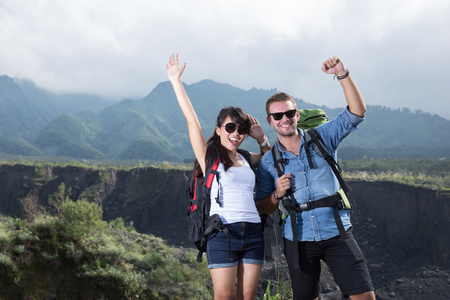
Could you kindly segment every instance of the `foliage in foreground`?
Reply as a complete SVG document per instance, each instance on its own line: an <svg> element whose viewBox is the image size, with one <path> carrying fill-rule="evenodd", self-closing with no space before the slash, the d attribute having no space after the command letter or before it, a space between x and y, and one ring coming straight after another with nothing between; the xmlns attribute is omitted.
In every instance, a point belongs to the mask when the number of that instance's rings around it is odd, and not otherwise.
<svg viewBox="0 0 450 300"><path fill-rule="evenodd" d="M152 236L118 229L125 229L121 221L116 219L111 225L102 220L102 210L100 206L85 200L71 201L68 196L61 195L64 188L51 201L54 205L54 214L42 212L31 218L23 219L0 217L0 299L141 299L207 299L212 297L212 286L206 264L197 264L195 252L188 250L170 248L160 239Z"/></svg>
<svg viewBox="0 0 450 300"><path fill-rule="evenodd" d="M275 281L274 282L275 284L272 288L271 283L273 283L269 280L266 287L265 292L262 299L265 300L285 300L292 299L293 295L290 280L286 278L282 278ZM272 297L271 295L272 293L277 293Z"/></svg>

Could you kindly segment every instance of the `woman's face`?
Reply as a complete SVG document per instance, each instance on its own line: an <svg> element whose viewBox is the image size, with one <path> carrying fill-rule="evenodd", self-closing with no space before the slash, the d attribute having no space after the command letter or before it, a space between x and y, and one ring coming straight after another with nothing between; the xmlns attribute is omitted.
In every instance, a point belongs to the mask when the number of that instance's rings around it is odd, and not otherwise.
<svg viewBox="0 0 450 300"><path fill-rule="evenodd" d="M228 115L225 120L221 126L216 128L216 132L220 137L221 145L225 147L228 151L233 152L237 151L238 148L245 138L249 128L245 126L239 124Z"/></svg>

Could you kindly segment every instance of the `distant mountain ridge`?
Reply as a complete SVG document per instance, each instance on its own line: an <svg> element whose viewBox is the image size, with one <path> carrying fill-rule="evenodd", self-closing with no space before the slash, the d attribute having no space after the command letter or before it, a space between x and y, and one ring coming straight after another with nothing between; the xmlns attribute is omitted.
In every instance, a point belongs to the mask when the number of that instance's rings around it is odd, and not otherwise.
<svg viewBox="0 0 450 300"><path fill-rule="evenodd" d="M79 94L57 94L42 90L29 81L17 81L5 75L0 77L0 152L13 155L34 156L63 156L81 159L136 159L179 162L193 160L193 154L189 142L186 123L169 82L161 82L146 96L139 100L126 100L116 103L94 96ZM368 157L444 158L450 158L450 121L436 115L419 111L413 112L408 109L390 109L385 107L368 105L366 119L357 131L344 140L340 148L340 158L346 159ZM239 106L258 118L270 140L274 142L276 138L275 132L267 125L264 106L266 99L278 91L274 89L269 90L257 89L243 90L227 84L218 83L210 80L204 80L194 84L184 85L198 115L205 137L209 137L214 129L215 119L220 109L228 105ZM259 151L254 141L247 139L242 146L251 151ZM336 116L343 108L333 109L321 106L327 113L330 119ZM299 108L315 108L319 106L296 99Z"/></svg>

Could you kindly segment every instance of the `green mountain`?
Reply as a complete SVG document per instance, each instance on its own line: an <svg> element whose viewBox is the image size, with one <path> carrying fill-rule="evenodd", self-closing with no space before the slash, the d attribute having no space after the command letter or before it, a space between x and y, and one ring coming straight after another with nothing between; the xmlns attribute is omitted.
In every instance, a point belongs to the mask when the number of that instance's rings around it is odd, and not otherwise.
<svg viewBox="0 0 450 300"><path fill-rule="evenodd" d="M46 124L46 120L39 111L39 105L26 96L22 89L10 78L6 76L0 76L0 135L12 138L18 138L29 139L41 129Z"/></svg>
<svg viewBox="0 0 450 300"><path fill-rule="evenodd" d="M6 76L0 76L0 152L17 155L63 156L90 159L139 159L163 161L190 161L194 157L189 141L186 123L169 82L161 82L146 96L138 101L130 99L115 103L93 96L78 94L55 94L40 89L29 82L17 82ZM436 115L419 111L413 112L406 108L396 110L379 106L373 106L368 103L368 109L365 120L357 131L344 140L340 148L340 158L345 159L371 157L439 158L450 157L450 121ZM227 84L218 83L210 80L204 80L194 84L184 85L198 115L205 137L209 137L214 130L216 117L221 108L230 105L239 106L259 120L271 142L275 141L276 135L266 122L265 109L266 98L279 91L258 89L243 90ZM255 142L249 138L243 143L243 147L252 151L259 151ZM321 106L327 113L330 119L336 116L343 108L332 109ZM296 99L299 108L315 108L319 106Z"/></svg>
<svg viewBox="0 0 450 300"><path fill-rule="evenodd" d="M5 75L0 76L0 152L16 155L32 156L49 155L52 153L59 153L62 155L68 155L64 149L64 143L60 145L62 149L57 151L43 152L43 150L51 148L50 144L41 149L42 142L37 137L41 137L49 123L60 115L66 113L77 113L84 110L98 111L112 104L112 102L98 97L81 94L62 94L50 93L35 86L32 82L24 80L15 80ZM70 141L70 135L64 138Z"/></svg>
<svg viewBox="0 0 450 300"><path fill-rule="evenodd" d="M90 130L81 119L71 114L66 113L59 116L48 124L40 133L37 137L34 143L41 151L47 155L56 156L67 156L77 158L81 158L104 159L105 157L100 151L91 146L94 142L95 133Z"/></svg>
<svg viewBox="0 0 450 300"><path fill-rule="evenodd" d="M41 154L40 150L23 139L21 138L12 138L5 136L0 136L0 153L9 153L22 156L37 156L41 155Z"/></svg>
<svg viewBox="0 0 450 300"><path fill-rule="evenodd" d="M38 87L32 82L28 80L17 80L15 82L25 95L34 102L39 104L38 109L42 116L45 117L47 122L48 122L55 118L62 113L69 113L74 114L83 111L88 110L96 113L115 103L93 95L73 93L52 93Z"/></svg>

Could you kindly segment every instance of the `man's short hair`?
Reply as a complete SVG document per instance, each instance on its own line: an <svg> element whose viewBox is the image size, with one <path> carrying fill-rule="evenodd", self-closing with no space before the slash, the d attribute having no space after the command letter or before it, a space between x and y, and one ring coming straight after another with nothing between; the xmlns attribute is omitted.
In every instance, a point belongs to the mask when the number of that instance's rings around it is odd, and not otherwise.
<svg viewBox="0 0 450 300"><path fill-rule="evenodd" d="M267 101L266 104L266 111L267 115L270 113L269 108L272 103L277 102L281 102L290 101L294 104L294 108L297 109L296 103L294 99L289 95L283 92L281 92L271 96Z"/></svg>

